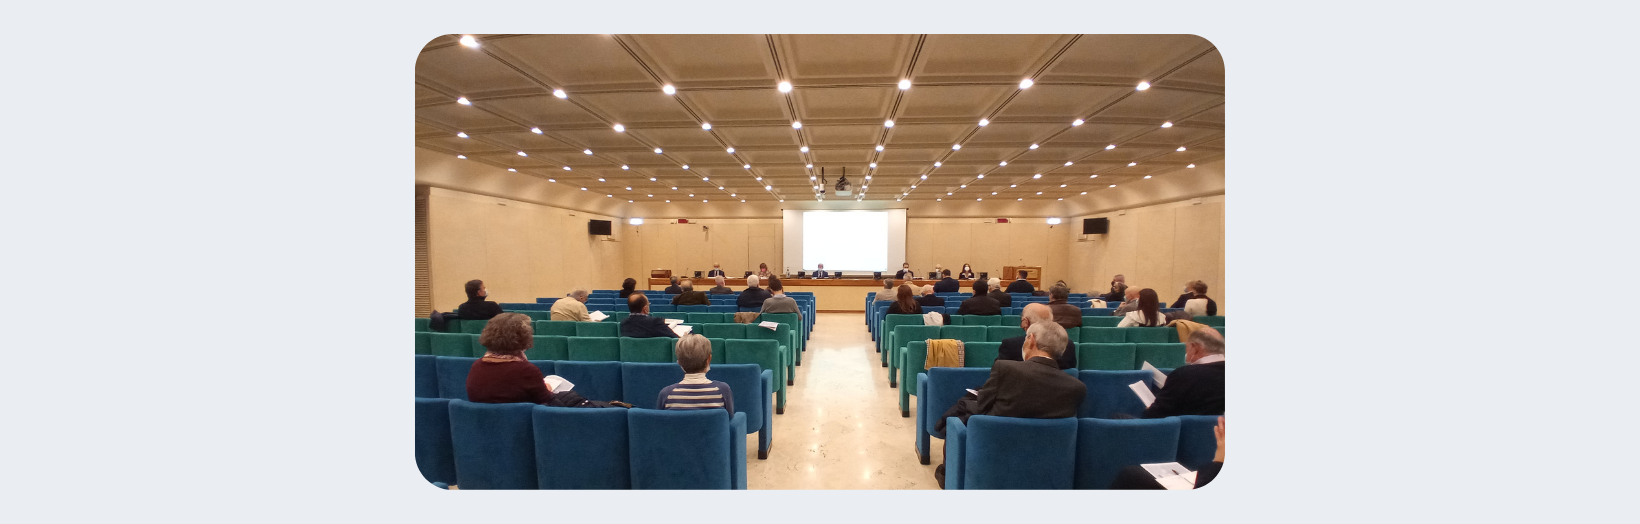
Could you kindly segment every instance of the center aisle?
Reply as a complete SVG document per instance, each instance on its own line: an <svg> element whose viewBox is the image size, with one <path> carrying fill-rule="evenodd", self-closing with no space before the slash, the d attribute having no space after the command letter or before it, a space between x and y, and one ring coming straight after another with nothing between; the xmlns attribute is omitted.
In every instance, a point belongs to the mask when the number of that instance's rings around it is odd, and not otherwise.
<svg viewBox="0 0 1640 524"><path fill-rule="evenodd" d="M755 434L748 438L747 480L749 489L939 489L932 475L943 454L943 441L934 439L932 465L920 465L914 450L914 419L899 416L897 390L888 386L887 368L882 367L875 346L858 313L820 313L817 319L801 365L796 368L796 385L789 390L786 414L774 416L774 445L768 460L757 460Z"/></svg>

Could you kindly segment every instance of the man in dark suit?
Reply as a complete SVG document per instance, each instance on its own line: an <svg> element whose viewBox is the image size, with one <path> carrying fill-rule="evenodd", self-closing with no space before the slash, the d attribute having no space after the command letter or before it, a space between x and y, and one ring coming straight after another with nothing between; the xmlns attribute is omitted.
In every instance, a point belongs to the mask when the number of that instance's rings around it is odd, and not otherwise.
<svg viewBox="0 0 1640 524"><path fill-rule="evenodd" d="M965 300L960 305L957 314L962 315L1001 315L1000 306L995 299L985 296L987 285L983 282L976 282L974 286L975 296Z"/></svg>
<svg viewBox="0 0 1640 524"><path fill-rule="evenodd" d="M984 295L996 301L1000 307L1011 307L1012 296L1002 290L999 278L990 278L987 285L990 290L989 293L979 292L976 285L976 296Z"/></svg>
<svg viewBox="0 0 1640 524"><path fill-rule="evenodd" d="M909 269L910 267L908 263L902 263L902 269L896 273L895 278L897 280L908 280L917 278L915 272Z"/></svg>
<svg viewBox="0 0 1640 524"><path fill-rule="evenodd" d="M704 292L693 290L692 279L682 279L680 286L681 293L674 297L671 302L674 306L683 305L710 305L710 301Z"/></svg>
<svg viewBox="0 0 1640 524"><path fill-rule="evenodd" d="M635 293L628 297L628 305L630 314L620 325L620 336L636 338L654 338L663 337L678 338L678 336L670 327L665 324L665 319L649 315L649 302L643 294Z"/></svg>
<svg viewBox="0 0 1640 524"><path fill-rule="evenodd" d="M1128 287L1125 283L1124 275L1118 274L1113 277L1109 293L1097 297L1107 302L1117 302L1122 301L1127 291Z"/></svg>
<svg viewBox="0 0 1640 524"><path fill-rule="evenodd" d="M1031 326L1041 323L1055 323L1051 308L1045 304L1033 303L1024 307L1021 317L1020 327L1028 330ZM1000 343L997 361L1023 361L1024 343L1027 336L1021 336L1005 339ZM1067 339L1064 351L1055 359L1061 370L1075 368L1077 364L1075 347Z"/></svg>
<svg viewBox="0 0 1640 524"><path fill-rule="evenodd" d="M1086 386L1078 379L1060 370L1056 359L1068 342L1066 330L1050 321L1035 324L1028 330L1023 347L1024 361L994 361L988 381L974 394L965 395L936 422L936 431L944 431L945 419L956 416L966 423L970 415L983 415L1042 419L1075 417L1086 394ZM936 479L943 489L944 481L944 464L935 471Z"/></svg>
<svg viewBox="0 0 1640 524"><path fill-rule="evenodd" d="M830 276L829 272L825 271L823 264L817 264L817 268L811 277L818 279L823 278L827 278Z"/></svg>
<svg viewBox="0 0 1640 524"><path fill-rule="evenodd" d="M945 293L959 292L961 287L959 282L955 279L951 277L951 271L948 269L942 271L943 278L934 285L934 292Z"/></svg>
<svg viewBox="0 0 1640 524"><path fill-rule="evenodd" d="M943 307L945 304L945 299L934 294L938 290L937 286L930 286L926 285L921 288L921 295L915 299L917 303L925 307Z"/></svg>
<svg viewBox="0 0 1640 524"><path fill-rule="evenodd" d="M1142 418L1158 418L1180 415L1220 415L1224 414L1225 394L1225 376L1224 343L1222 335L1212 328L1202 328L1191 333L1186 344L1187 365L1177 368L1168 376L1164 386L1155 392L1156 399L1143 413Z"/></svg>
<svg viewBox="0 0 1640 524"><path fill-rule="evenodd" d="M486 300L488 297L487 288L483 282L475 279L466 283L464 289L469 300L458 307L456 313L463 319L470 319L485 320L493 318L503 312L500 306L495 302Z"/></svg>
<svg viewBox="0 0 1640 524"><path fill-rule="evenodd" d="M681 294L682 290L680 286L678 277L670 277L670 285L664 289L664 294Z"/></svg>
<svg viewBox="0 0 1640 524"><path fill-rule="evenodd" d="M1015 281L1009 284L1006 290L1007 293L1017 293L1030 294L1035 291L1034 286L1027 281L1028 272L1024 269L1017 272L1019 278Z"/></svg>
<svg viewBox="0 0 1640 524"><path fill-rule="evenodd" d="M760 310L765 300L772 296L772 293L759 287L759 278L754 275L746 277L748 288L741 293L737 299L737 306L741 308L756 308Z"/></svg>
<svg viewBox="0 0 1640 524"><path fill-rule="evenodd" d="M713 269L708 272L706 276L709 277L726 276L724 272L720 267L720 264L714 263Z"/></svg>

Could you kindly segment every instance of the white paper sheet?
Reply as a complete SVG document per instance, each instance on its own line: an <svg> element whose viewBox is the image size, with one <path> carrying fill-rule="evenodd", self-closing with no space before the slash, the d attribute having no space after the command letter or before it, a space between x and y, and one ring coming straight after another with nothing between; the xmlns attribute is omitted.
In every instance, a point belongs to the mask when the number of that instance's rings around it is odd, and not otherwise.
<svg viewBox="0 0 1640 524"><path fill-rule="evenodd" d="M600 311L594 311L589 314L591 321L600 322L608 317L608 315Z"/></svg>
<svg viewBox="0 0 1640 524"><path fill-rule="evenodd" d="M1153 374L1157 389L1162 388L1165 384L1167 376L1147 361L1142 364L1142 370L1147 370L1153 373Z"/></svg>
<svg viewBox="0 0 1640 524"><path fill-rule="evenodd" d="M977 395L977 391L973 389L966 389L969 393Z"/></svg>
<svg viewBox="0 0 1640 524"><path fill-rule="evenodd" d="M1129 386L1136 394L1143 403L1146 408L1150 407L1155 400L1155 396L1150 391L1147 385L1142 381L1138 381Z"/></svg>
<svg viewBox="0 0 1640 524"><path fill-rule="evenodd" d="M691 333L693 326L685 325L672 325L671 328L680 338Z"/></svg>
<svg viewBox="0 0 1640 524"><path fill-rule="evenodd" d="M549 375L544 377L544 381L553 392L558 392L569 391L573 389L574 384L565 379L556 375Z"/></svg>
<svg viewBox="0 0 1640 524"><path fill-rule="evenodd" d="M761 321L758 325L762 327L768 328L770 330L777 330L779 324L775 322L769 321Z"/></svg>
<svg viewBox="0 0 1640 524"><path fill-rule="evenodd" d="M664 323L669 326L674 326L680 324L685 321L681 319L667 318L663 319Z"/></svg>
<svg viewBox="0 0 1640 524"><path fill-rule="evenodd" d="M1160 485L1169 490L1181 489L1185 490L1194 489L1196 478L1196 473L1188 470L1176 461L1168 463L1141 464L1141 467L1151 474Z"/></svg>

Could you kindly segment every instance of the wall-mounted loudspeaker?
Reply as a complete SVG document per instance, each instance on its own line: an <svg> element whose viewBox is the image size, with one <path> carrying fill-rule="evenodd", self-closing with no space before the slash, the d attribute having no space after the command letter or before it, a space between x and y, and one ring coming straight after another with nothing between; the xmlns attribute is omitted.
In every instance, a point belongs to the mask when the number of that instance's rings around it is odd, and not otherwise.
<svg viewBox="0 0 1640 524"><path fill-rule="evenodd" d="M1109 222L1108 218L1088 218L1083 220L1083 229L1082 234L1108 234Z"/></svg>

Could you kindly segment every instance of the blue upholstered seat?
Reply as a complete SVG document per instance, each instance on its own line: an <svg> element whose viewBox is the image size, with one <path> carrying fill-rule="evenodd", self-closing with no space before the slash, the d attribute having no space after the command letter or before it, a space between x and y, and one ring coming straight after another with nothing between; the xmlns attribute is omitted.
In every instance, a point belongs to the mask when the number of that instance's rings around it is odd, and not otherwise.
<svg viewBox="0 0 1640 524"><path fill-rule="evenodd" d="M478 359L470 357L442 357L435 357L435 371L437 375L438 398L467 400L466 380L472 366Z"/></svg>
<svg viewBox="0 0 1640 524"><path fill-rule="evenodd" d="M1213 430L1217 425L1218 415L1186 415L1169 418L1177 418L1180 422L1179 445L1175 460L1188 469L1196 471L1211 462L1217 450L1217 441Z"/></svg>
<svg viewBox="0 0 1640 524"><path fill-rule="evenodd" d="M451 399L449 409L452 446L457 476L461 479L458 487L464 490L481 489L538 489L535 459L535 445L531 414L536 405L527 403L491 404L474 403Z"/></svg>
<svg viewBox="0 0 1640 524"><path fill-rule="evenodd" d="M613 361L582 362L578 361L559 361L555 363L557 375L575 384L573 390L586 399L603 401L616 400L625 400L622 396L621 367L622 363Z"/></svg>
<svg viewBox="0 0 1640 524"><path fill-rule="evenodd" d="M438 382L436 368L436 357L429 355L416 355L414 364L415 380L415 396L422 398L439 398L438 389Z"/></svg>
<svg viewBox="0 0 1640 524"><path fill-rule="evenodd" d="M630 489L632 485L629 461L628 415L624 409L595 409L534 406L531 416L534 437L535 475L539 489Z"/></svg>
<svg viewBox="0 0 1640 524"><path fill-rule="evenodd" d="M938 418L951 407L970 389L979 389L989 377L990 368L951 368L942 367L930 369L917 375L916 437L915 446L922 464L930 464L930 437L945 438L945 434L934 430Z"/></svg>
<svg viewBox="0 0 1640 524"><path fill-rule="evenodd" d="M726 301L721 304L715 302L708 307L707 311L713 313L727 313L732 314L736 312L738 308L733 301Z"/></svg>
<svg viewBox="0 0 1640 524"><path fill-rule="evenodd" d="M1140 464L1173 462L1176 458L1180 424L1176 417L1158 419L1138 419L1108 420L1089 418L1078 419L1077 448L1075 455L1075 489L1108 489L1122 467Z"/></svg>
<svg viewBox="0 0 1640 524"><path fill-rule="evenodd" d="M742 413L731 417L723 410L664 411L634 408L627 411L633 489L745 489L745 417Z"/></svg>
<svg viewBox="0 0 1640 524"><path fill-rule="evenodd" d="M441 482L445 484L458 484L454 458L449 415L449 399L423 398L415 398L415 456L418 469L428 482Z"/></svg>
<svg viewBox="0 0 1640 524"><path fill-rule="evenodd" d="M1076 377L1086 385L1086 395L1078 412L1078 417L1109 419L1121 414L1136 417L1140 416L1145 408L1144 404L1128 386L1135 382L1144 382L1149 386L1154 386L1153 375L1147 371L1133 371L1079 370Z"/></svg>
<svg viewBox="0 0 1640 524"><path fill-rule="evenodd" d="M1074 418L1048 419L1032 419L975 415L970 417L966 425L954 416L947 420L948 436L946 451L946 489L1071 489L1075 477L1075 457L1078 441L1078 420Z"/></svg>

